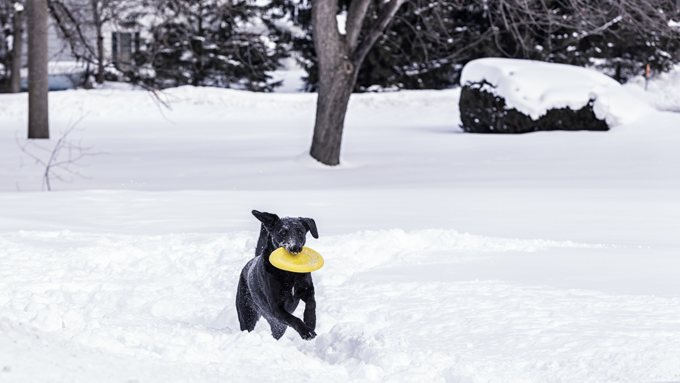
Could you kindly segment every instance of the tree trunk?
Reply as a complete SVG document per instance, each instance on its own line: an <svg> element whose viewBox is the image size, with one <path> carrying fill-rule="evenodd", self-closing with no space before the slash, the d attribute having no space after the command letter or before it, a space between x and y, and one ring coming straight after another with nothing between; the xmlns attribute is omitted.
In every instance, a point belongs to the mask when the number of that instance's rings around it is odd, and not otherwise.
<svg viewBox="0 0 680 383"><path fill-rule="evenodd" d="M104 81L104 77L105 73L104 68L104 39L102 31L102 22L100 10L99 8L100 0L91 0L92 9L94 22L97 36L97 60L98 70L97 68L96 82L101 85Z"/></svg>
<svg viewBox="0 0 680 383"><path fill-rule="evenodd" d="M11 71L8 89L10 93L19 93L21 89L21 71L23 40L23 25L24 13L23 8L14 6L13 35L12 60L11 67Z"/></svg>
<svg viewBox="0 0 680 383"><path fill-rule="evenodd" d="M318 97L317 102L315 126L310 155L324 164L333 166L340 164L340 151L345 117L349 100L357 78L356 70L352 70L348 73L342 68L332 68L328 71L320 70L319 74Z"/></svg>
<svg viewBox="0 0 680 383"><path fill-rule="evenodd" d="M339 165L341 142L345 116L349 99L357 77L357 70L349 59L350 54L345 37L339 33L336 18L337 0L314 0L312 6L312 20L314 43L319 63L319 79L315 126L310 155L319 161L327 165Z"/></svg>
<svg viewBox="0 0 680 383"><path fill-rule="evenodd" d="M28 138L49 138L48 111L48 92L49 88L48 67L48 13L47 0L28 0L28 30L28 69L29 117Z"/></svg>
<svg viewBox="0 0 680 383"><path fill-rule="evenodd" d="M359 69L369 51L405 0L392 0L383 4L378 17L371 27L359 39L363 22L370 0L352 0L347 14L346 35L342 35L338 30L336 14L337 10L337 0L312 0L312 24L314 45L319 63L319 71L318 94L315 125L310 155L317 160L327 165L336 166L340 161L340 152L345 115L352 91L356 83Z"/></svg>

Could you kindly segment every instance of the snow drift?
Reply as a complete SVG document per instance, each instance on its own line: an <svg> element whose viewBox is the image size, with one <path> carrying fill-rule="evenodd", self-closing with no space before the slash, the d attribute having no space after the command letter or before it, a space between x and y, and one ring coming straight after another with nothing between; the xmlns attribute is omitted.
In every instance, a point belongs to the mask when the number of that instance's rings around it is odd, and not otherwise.
<svg viewBox="0 0 680 383"><path fill-rule="evenodd" d="M68 139L91 152L72 166L81 176L53 182L53 193L40 192L43 169L18 148L26 143L26 94L0 95L0 338L0 377L7 382L318 382L670 382L680 380L679 284L680 170L680 114L655 111L604 134L580 132L501 136L460 134L458 108L460 89L351 96L342 154L351 167L329 168L314 164L308 155L314 117L314 94L256 94L220 89L185 87L160 92L169 109L148 92L109 85L102 89L50 93L53 138L30 145L33 154L48 156L64 129L83 118ZM307 243L325 257L326 266L313 274L318 301L318 338L308 343L289 330L279 343L272 339L266 322L250 333L239 332L234 303L238 273L252 256L260 224L249 214L251 209L315 218L321 238Z"/></svg>
<svg viewBox="0 0 680 383"><path fill-rule="evenodd" d="M570 130L584 129L593 130L606 130L606 126L599 124L597 120L604 120L609 127L632 122L650 110L648 106L622 89L619 83L605 75L590 69L568 65L516 59L494 58L485 58L472 61L465 66L461 75L461 85L464 86L461 102L463 123L466 128L475 131L480 130L494 132L494 128L487 129L489 125L496 126L495 132L520 132L557 129ZM480 100L477 93L488 94L502 100L500 103ZM485 104L484 110L475 113L472 107L476 103ZM521 122L521 114L530 117L525 124ZM550 116L549 111L557 112L562 111L560 115ZM520 115L513 119L513 113ZM467 101L466 96L474 100ZM519 125L532 125L526 127Z"/></svg>

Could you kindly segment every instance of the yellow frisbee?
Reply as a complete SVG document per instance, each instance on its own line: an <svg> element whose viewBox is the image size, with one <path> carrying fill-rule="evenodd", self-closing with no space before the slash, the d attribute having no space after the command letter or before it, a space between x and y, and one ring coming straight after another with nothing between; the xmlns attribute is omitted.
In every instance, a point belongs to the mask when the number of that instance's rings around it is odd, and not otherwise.
<svg viewBox="0 0 680 383"><path fill-rule="evenodd" d="M271 264L280 269L298 273L306 273L318 270L324 265L324 261L321 255L310 248L304 247L301 253L297 254L292 254L281 247L272 252L269 258Z"/></svg>

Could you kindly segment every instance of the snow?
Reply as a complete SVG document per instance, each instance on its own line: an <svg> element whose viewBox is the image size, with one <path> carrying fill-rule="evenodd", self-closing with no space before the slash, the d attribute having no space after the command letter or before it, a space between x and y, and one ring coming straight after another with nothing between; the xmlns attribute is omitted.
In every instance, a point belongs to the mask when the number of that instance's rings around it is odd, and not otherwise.
<svg viewBox="0 0 680 383"><path fill-rule="evenodd" d="M282 81L282 85L274 89L274 92L283 93L294 93L303 91L305 86L303 79L307 74L305 70L292 58L288 58L283 61L283 68L269 73L272 77L272 81Z"/></svg>
<svg viewBox="0 0 680 383"><path fill-rule="evenodd" d="M347 33L346 32L347 10L342 12L336 16L336 19L338 27L338 31L341 35L345 35Z"/></svg>
<svg viewBox="0 0 680 383"><path fill-rule="evenodd" d="M309 157L316 95L299 93L258 94L224 89L181 87L154 94L128 86L108 83L97 89L50 93L51 140L26 141L26 94L0 94L0 343L0 375L4 381L97 382L529 382L680 382L680 291L677 229L680 223L680 115L677 95L680 78L672 73L651 80L646 93L637 81L611 88L608 110L621 124L607 132L542 132L512 136L465 134L459 129L458 90L353 94L346 121L341 167L327 168ZM315 218L321 236L306 243L325 258L325 267L313 273L317 297L317 338L306 343L291 329L277 343L262 320L251 334L239 331L234 303L238 273L253 254L259 228L251 209ZM58 138L78 121L65 139L88 155L53 171L52 192L41 192L44 170L19 148L47 159ZM627 120L617 97L623 94L648 107L642 118Z"/></svg>
<svg viewBox="0 0 680 383"><path fill-rule="evenodd" d="M680 112L680 90L677 86L680 81L680 65L676 65L673 70L667 73L660 73L651 76L647 84L647 90L645 90L645 79L642 75L630 79L624 87L639 98L644 100L658 110L676 112Z"/></svg>
<svg viewBox="0 0 680 383"><path fill-rule="evenodd" d="M547 110L567 107L573 110L581 109L591 100L595 100L593 106L596 117L605 120L610 128L620 125L633 122L650 111L650 107L631 94L613 79L592 69L560 64L526 60L499 58L485 58L472 61L465 66L461 75L461 85L485 81L491 85L486 85L481 89L505 99L507 108L517 110L537 121Z"/></svg>

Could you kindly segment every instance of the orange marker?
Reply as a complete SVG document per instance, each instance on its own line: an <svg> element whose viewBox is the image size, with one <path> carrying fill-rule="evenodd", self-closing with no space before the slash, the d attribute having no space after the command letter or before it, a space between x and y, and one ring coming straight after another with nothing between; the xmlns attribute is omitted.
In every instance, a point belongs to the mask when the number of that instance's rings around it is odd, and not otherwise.
<svg viewBox="0 0 680 383"><path fill-rule="evenodd" d="M650 69L650 65L648 64L646 65L645 78L645 91L647 91L647 87L649 76Z"/></svg>

